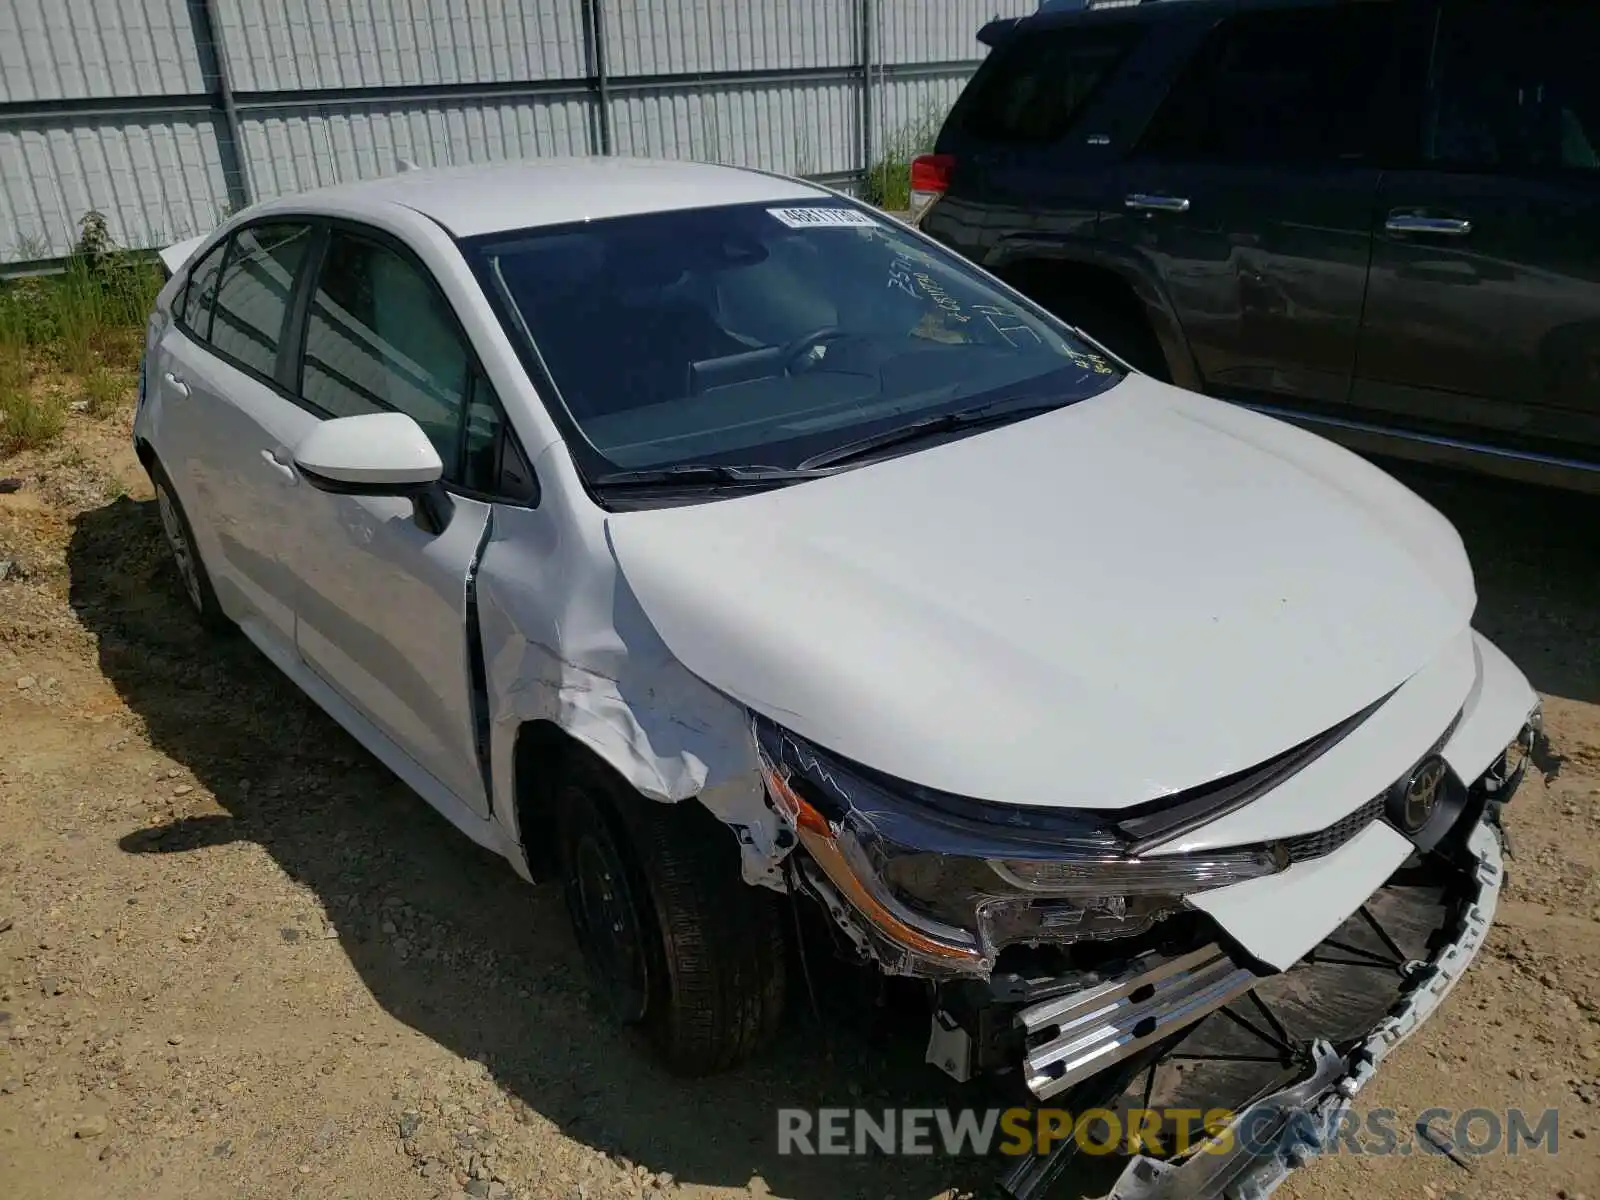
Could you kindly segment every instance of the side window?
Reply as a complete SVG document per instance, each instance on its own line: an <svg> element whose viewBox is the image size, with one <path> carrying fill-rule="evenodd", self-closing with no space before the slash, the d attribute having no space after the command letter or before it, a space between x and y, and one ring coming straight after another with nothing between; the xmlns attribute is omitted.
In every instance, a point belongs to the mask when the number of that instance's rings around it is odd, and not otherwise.
<svg viewBox="0 0 1600 1200"><path fill-rule="evenodd" d="M191 269L185 288L180 316L183 325L198 338L204 340L210 337L211 311L227 241L223 240Z"/></svg>
<svg viewBox="0 0 1600 1200"><path fill-rule="evenodd" d="M248 227L236 234L216 291L209 340L217 350L269 379L274 375L281 335L296 275L311 237L309 225L264 225Z"/></svg>
<svg viewBox="0 0 1600 1200"><path fill-rule="evenodd" d="M1425 105L1423 157L1429 163L1490 171L1600 171L1600 73L1595 70L1600 41L1600 7L1588 0L1523 0L1515 5L1468 2L1451 3L1442 11Z"/></svg>
<svg viewBox="0 0 1600 1200"><path fill-rule="evenodd" d="M506 427L503 414L491 385L480 373L473 371L469 383L469 394L464 433L464 454L460 484L467 489L520 501L537 500L537 485L517 442Z"/></svg>
<svg viewBox="0 0 1600 1200"><path fill-rule="evenodd" d="M1064 137L1095 93L1136 40L1137 28L1123 26L1114 28L1045 30L1017 37L997 50L995 60L974 79L960 119L962 130L978 140L1004 144L1049 144Z"/></svg>
<svg viewBox="0 0 1600 1200"><path fill-rule="evenodd" d="M336 417L384 411L404 412L415 419L438 451L448 478L459 479L462 465L463 410L467 400L469 356L445 303L420 267L383 243L340 230L333 231L312 303L306 336L301 391L307 402Z"/></svg>
<svg viewBox="0 0 1600 1200"><path fill-rule="evenodd" d="M1396 5L1385 2L1256 12L1224 21L1203 44L1154 117L1140 149L1158 156L1244 162L1356 162L1370 155L1383 106L1380 91L1384 55L1397 37Z"/></svg>

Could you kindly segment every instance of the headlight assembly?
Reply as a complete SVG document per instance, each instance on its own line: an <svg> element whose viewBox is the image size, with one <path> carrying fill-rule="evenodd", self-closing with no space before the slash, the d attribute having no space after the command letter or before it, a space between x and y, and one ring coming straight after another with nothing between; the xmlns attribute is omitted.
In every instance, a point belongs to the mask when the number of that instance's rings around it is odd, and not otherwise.
<svg viewBox="0 0 1600 1200"><path fill-rule="evenodd" d="M1090 813L981 804L892 780L821 750L758 715L752 728L770 798L790 822L831 889L863 920L879 951L897 956L917 974L986 974L1001 948L1014 943L1059 944L1138 933L1180 906L1184 895L1274 873L1288 866L1287 856L1277 848L1138 858L1128 855L1126 840Z"/></svg>

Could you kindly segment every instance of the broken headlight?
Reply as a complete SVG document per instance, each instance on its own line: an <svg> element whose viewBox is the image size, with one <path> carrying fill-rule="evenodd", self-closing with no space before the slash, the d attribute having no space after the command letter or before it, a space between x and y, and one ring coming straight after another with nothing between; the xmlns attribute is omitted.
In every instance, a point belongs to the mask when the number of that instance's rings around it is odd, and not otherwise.
<svg viewBox="0 0 1600 1200"><path fill-rule="evenodd" d="M1056 944L1137 934L1180 906L1187 894L1275 873L1289 865L1281 850L1272 848L1139 858L1128 854L1126 840L1093 813L983 803L908 784L832 755L757 715L752 728L770 799L791 824L833 893L852 908L879 947L896 952L915 972L987 973L1000 949L1011 944Z"/></svg>

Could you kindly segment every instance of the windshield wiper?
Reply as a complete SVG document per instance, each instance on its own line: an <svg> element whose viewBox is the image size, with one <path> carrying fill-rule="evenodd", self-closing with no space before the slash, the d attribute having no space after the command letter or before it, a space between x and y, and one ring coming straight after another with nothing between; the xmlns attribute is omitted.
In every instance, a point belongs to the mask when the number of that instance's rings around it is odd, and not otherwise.
<svg viewBox="0 0 1600 1200"><path fill-rule="evenodd" d="M614 472L600 475L590 480L593 486L601 489L636 487L737 485L793 482L820 477L830 472L798 468L794 469L757 465L700 464L690 463L658 468L651 468Z"/></svg>
<svg viewBox="0 0 1600 1200"><path fill-rule="evenodd" d="M1020 405L1008 400L987 402L971 408L926 417L816 454L800 462L795 470L812 471L837 466L887 448L946 432L1014 421L1056 410L1070 404L1070 400Z"/></svg>

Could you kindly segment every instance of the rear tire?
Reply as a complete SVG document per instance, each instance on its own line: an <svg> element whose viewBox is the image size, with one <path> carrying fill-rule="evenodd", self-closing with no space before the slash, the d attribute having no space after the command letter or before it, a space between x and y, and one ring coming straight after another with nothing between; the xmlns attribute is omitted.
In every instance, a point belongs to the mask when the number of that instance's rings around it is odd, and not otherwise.
<svg viewBox="0 0 1600 1200"><path fill-rule="evenodd" d="M203 562L198 551L192 528L168 476L158 460L151 458L149 474L155 491L158 511L164 534L183 590L202 626L211 633L222 633L232 629L232 624L223 613Z"/></svg>
<svg viewBox="0 0 1600 1200"><path fill-rule="evenodd" d="M786 948L780 903L774 894L742 882L738 848L730 830L694 801L670 804L651 801L592 775L561 786L559 816L564 886L569 913L595 992L620 1023L640 1027L661 1059L675 1073L694 1077L717 1073L743 1061L770 1041L781 1020L786 992Z"/></svg>

